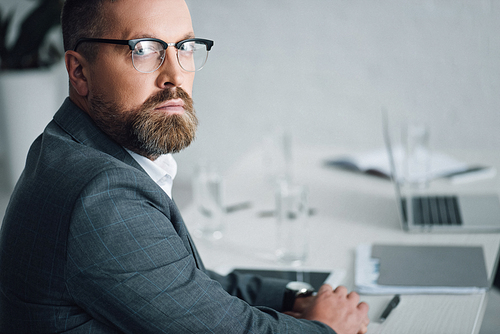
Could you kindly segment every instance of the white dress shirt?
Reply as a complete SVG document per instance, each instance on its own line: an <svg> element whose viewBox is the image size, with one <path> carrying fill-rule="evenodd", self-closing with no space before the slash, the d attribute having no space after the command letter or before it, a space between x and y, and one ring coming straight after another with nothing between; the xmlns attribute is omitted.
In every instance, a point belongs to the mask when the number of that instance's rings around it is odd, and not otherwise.
<svg viewBox="0 0 500 334"><path fill-rule="evenodd" d="M172 191L173 181L176 175L177 171L177 164L171 153L159 156L154 162L145 157L126 149L126 150L137 162L158 185L166 192L168 196L172 199Z"/></svg>

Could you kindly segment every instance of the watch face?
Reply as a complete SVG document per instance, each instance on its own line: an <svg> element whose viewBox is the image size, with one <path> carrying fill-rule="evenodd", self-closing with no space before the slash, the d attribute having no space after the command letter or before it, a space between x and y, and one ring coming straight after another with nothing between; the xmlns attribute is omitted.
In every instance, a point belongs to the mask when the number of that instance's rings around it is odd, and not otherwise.
<svg viewBox="0 0 500 334"><path fill-rule="evenodd" d="M301 296L304 297L312 295L314 291L314 289L310 284L303 282L292 281L287 284L283 302L283 308L286 312L292 310L295 302L296 298Z"/></svg>
<svg viewBox="0 0 500 334"><path fill-rule="evenodd" d="M292 281L287 284L287 289L293 290L299 292L305 292L308 290L314 290L314 288L309 284L304 282Z"/></svg>

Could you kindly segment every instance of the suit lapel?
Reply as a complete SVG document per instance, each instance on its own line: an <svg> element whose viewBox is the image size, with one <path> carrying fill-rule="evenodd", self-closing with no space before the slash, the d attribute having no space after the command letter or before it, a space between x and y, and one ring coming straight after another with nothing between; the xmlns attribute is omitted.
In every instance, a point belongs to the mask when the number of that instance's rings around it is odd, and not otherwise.
<svg viewBox="0 0 500 334"><path fill-rule="evenodd" d="M119 160L146 173L142 167L136 161L123 147L112 140L103 132L98 128L88 114L83 111L78 107L68 98L67 98L54 117L54 121L67 133L76 141L110 155ZM166 194L168 206L164 209L169 211L171 221L182 240L187 250L192 254L198 269L205 271L205 268L192 239L184 223L176 204Z"/></svg>

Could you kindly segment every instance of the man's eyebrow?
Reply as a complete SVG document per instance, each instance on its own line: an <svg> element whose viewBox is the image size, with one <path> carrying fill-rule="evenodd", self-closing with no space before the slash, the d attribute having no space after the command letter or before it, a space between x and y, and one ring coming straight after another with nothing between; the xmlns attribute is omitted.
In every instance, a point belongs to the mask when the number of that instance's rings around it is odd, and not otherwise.
<svg viewBox="0 0 500 334"><path fill-rule="evenodd" d="M151 34L138 34L136 38L135 36L133 39L146 38L152 38L161 39L159 37ZM195 38L195 34L192 32L190 32L183 36L179 41L187 39ZM164 41L168 43L171 42L179 42L177 41Z"/></svg>

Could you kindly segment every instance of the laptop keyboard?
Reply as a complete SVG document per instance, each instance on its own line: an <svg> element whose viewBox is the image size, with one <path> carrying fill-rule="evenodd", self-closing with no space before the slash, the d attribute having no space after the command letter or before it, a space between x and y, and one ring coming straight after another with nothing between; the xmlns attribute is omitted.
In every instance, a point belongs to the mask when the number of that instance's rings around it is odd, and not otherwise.
<svg viewBox="0 0 500 334"><path fill-rule="evenodd" d="M418 197L412 197L412 202L414 221L414 225L420 226L439 225L463 225L458 206L458 200L457 196L432 196ZM406 199L402 199L402 207L405 220L407 221L407 212Z"/></svg>

